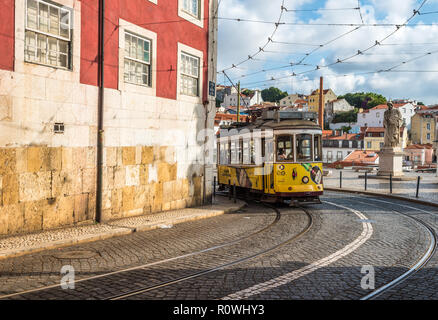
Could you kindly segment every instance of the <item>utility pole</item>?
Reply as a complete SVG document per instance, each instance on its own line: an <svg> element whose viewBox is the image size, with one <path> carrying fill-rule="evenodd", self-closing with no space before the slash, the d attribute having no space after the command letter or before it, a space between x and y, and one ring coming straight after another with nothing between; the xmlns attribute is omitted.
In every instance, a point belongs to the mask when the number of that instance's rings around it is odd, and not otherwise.
<svg viewBox="0 0 438 320"><path fill-rule="evenodd" d="M237 103L237 122L240 122L240 96L241 92L240 91L240 80L238 83Z"/></svg>
<svg viewBox="0 0 438 320"><path fill-rule="evenodd" d="M322 130L324 130L324 96L323 81L323 77L320 77L320 81L319 100L319 123L321 127Z"/></svg>

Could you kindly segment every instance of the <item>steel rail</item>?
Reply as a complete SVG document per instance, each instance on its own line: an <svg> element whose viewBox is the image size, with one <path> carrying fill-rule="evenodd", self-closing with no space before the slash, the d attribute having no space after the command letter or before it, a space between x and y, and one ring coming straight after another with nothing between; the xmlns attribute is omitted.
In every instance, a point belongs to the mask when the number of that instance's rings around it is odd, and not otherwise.
<svg viewBox="0 0 438 320"><path fill-rule="evenodd" d="M197 255L222 248L233 245L253 237L271 228L280 221L281 217L280 212L274 210L276 215L274 220L269 224L263 228L238 239L197 251L174 257L153 262L130 268L115 271L102 274L81 279L75 281L75 284L106 277L127 272L138 270L157 265L170 262ZM56 285L51 285L19 292L3 295L0 296L0 300L11 297L23 295L36 292L44 291L60 287L60 284L54 284Z"/></svg>
<svg viewBox="0 0 438 320"><path fill-rule="evenodd" d="M313 220L312 216L307 209L300 207L308 217L308 223L304 229L297 234L290 238L276 245L252 255L212 268L203 271L197 272L187 276L182 277L156 285L142 288L118 295L112 296L106 300L120 300L135 296L154 290L176 284L211 273L212 273L230 266L236 265L249 260L256 258L273 251L290 243L300 238L305 234L312 228L313 224ZM273 209L280 214L280 210L279 210L273 206L264 203L262 204Z"/></svg>
<svg viewBox="0 0 438 320"><path fill-rule="evenodd" d="M361 298L359 300L369 300L377 297L382 294L389 289L394 287L402 282L417 272L425 266L430 260L436 251L437 247L437 235L433 228L422 220L400 211L392 208L388 210L390 210L397 213L407 217L415 221L424 228L425 228L428 233L430 241L428 249L426 251L418 261L413 265L408 270L398 277ZM397 205L403 207L430 214L433 214L421 209L393 202L386 201L377 199L374 197L369 197L376 201L393 205ZM382 208L378 206L367 202L365 202L356 199L362 199L355 197L350 197L357 202L379 208Z"/></svg>

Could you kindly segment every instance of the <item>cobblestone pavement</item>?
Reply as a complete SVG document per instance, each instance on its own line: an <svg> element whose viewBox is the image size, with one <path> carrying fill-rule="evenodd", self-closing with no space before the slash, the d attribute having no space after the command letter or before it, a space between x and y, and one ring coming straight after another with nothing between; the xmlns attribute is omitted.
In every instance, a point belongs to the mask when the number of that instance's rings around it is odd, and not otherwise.
<svg viewBox="0 0 438 320"><path fill-rule="evenodd" d="M334 187L338 188L340 184L340 172L342 171L343 182L342 183L344 188L359 190L364 190L365 184L365 180L357 177L365 175L363 172L357 172L347 169L340 170L334 169L327 169L333 172L330 176L324 178L324 182L327 187ZM405 172L405 176L414 178L421 177L419 195L419 199L438 203L438 178L435 173L427 173ZM393 194L410 197L416 197L417 180L412 180L410 181L393 181ZM389 180L377 179L367 179L367 191L390 193L390 184Z"/></svg>
<svg viewBox="0 0 438 320"><path fill-rule="evenodd" d="M240 291L250 289L246 299L360 299L372 290L361 289L362 266L372 265L375 269L375 288L380 287L404 273L422 257L429 245L428 234L423 226L416 221L393 210L398 210L422 219L432 226L438 226L438 216L398 206L404 202L385 199L388 203L377 202L377 198L326 192L321 205L308 206L313 222L310 230L298 239L252 259L183 281L155 288L128 299L220 299ZM280 207L281 217L276 223L276 214L272 209L253 203L242 212L220 216L204 220L184 223L169 229L159 229L62 249L49 251L22 257L0 261L0 294L8 294L59 283L61 266L70 264L76 269L76 280L148 264L149 266L77 283L75 290L63 290L58 287L11 297L11 299L104 299L142 288L158 286L163 283L205 271L266 250L286 241L306 228L309 218L301 208ZM433 273L438 262L434 257L423 270L379 297L384 299L417 298L435 297L434 288L438 288L438 277ZM336 256L332 261L296 278L287 279L287 275L300 272L331 255L346 249L364 234L365 224L373 226L369 237L349 254ZM244 238L232 244L182 258L153 265L152 263L197 251ZM89 256L82 258L68 258L68 252L88 252ZM438 211L425 206L406 202L406 205L428 211ZM346 207L352 208L363 213L367 219L362 219ZM286 278L280 285L272 286L272 279Z"/></svg>

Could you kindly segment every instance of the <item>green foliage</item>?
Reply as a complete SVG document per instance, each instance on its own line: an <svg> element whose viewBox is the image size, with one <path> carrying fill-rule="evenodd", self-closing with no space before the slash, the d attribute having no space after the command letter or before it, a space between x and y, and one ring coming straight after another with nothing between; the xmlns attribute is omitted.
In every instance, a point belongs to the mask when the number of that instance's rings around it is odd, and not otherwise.
<svg viewBox="0 0 438 320"><path fill-rule="evenodd" d="M216 99L216 108L219 108L221 106L221 102L217 97Z"/></svg>
<svg viewBox="0 0 438 320"><path fill-rule="evenodd" d="M346 112L342 112L335 115L332 121L332 123L341 123L345 122L350 123L357 122L357 113L356 109L351 111ZM348 130L351 130L351 126L350 129Z"/></svg>
<svg viewBox="0 0 438 320"><path fill-rule="evenodd" d="M338 99L342 99L342 98L346 99L349 104L357 108L360 108L369 109L381 104L385 104L387 103L387 99L383 96L382 95L370 92L366 93L363 92L359 93L348 93L342 96L339 96Z"/></svg>
<svg viewBox="0 0 438 320"><path fill-rule="evenodd" d="M417 105L424 106L424 103L422 102L418 102Z"/></svg>
<svg viewBox="0 0 438 320"><path fill-rule="evenodd" d="M253 94L254 92L254 91L249 89L245 89L242 91L242 95L243 94L247 96L249 96Z"/></svg>
<svg viewBox="0 0 438 320"><path fill-rule="evenodd" d="M342 126L341 129L344 133L350 133L350 130L353 128L350 126Z"/></svg>
<svg viewBox="0 0 438 320"><path fill-rule="evenodd" d="M287 92L283 92L279 89L275 87L269 87L271 88L262 90L261 94L264 101L271 102L278 102L285 97L289 95L288 94Z"/></svg>

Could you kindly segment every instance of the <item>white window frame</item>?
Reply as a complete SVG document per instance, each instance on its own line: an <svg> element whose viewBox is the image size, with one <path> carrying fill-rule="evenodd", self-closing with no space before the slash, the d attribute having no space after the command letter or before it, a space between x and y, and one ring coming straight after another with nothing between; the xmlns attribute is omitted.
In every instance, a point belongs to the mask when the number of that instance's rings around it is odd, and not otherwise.
<svg viewBox="0 0 438 320"><path fill-rule="evenodd" d="M25 61L25 48L26 12L26 1L15 1L15 50L14 71L18 73L59 80L67 81L75 83L80 83L81 50L81 2L76 0L56 0L57 5L68 7L73 14L70 19L71 23L74 27L74 32L71 32L70 65L70 69L61 68L49 65L40 64L32 62Z"/></svg>
<svg viewBox="0 0 438 320"><path fill-rule="evenodd" d="M48 32L41 31L37 28L28 27L28 0L24 0L25 12L24 11L25 27L25 31L24 33L26 36L26 31L33 32L35 35L35 60L26 60L26 55L24 55L25 62L28 63L43 65L45 66L67 70L72 70L72 40L73 26L72 15L73 7L67 9L61 4L54 4L41 0L34 0L37 4L38 9L40 3L47 5L49 15L47 23L48 23ZM60 35L61 34L57 35L50 33L50 9L52 7L58 9L60 14L63 11L68 12L68 18L69 22L68 29L69 30L67 38ZM53 65L48 62L50 49L49 48L49 37L57 40L57 54L61 53L60 52L59 41L67 42L68 47L67 58L67 67L57 65ZM42 35L46 37L46 63L37 61L36 57L38 49L38 35ZM37 8L37 24L39 24L39 13ZM63 22L59 22L58 31L60 31ZM24 46L25 51L26 49L26 40ZM58 54L57 59L58 61Z"/></svg>
<svg viewBox="0 0 438 320"><path fill-rule="evenodd" d="M200 13L198 17L196 17L189 13L184 10L183 7L184 0L178 0L178 16L196 25L201 28L204 28L204 6L205 0L198 0L199 2L198 6L199 6Z"/></svg>
<svg viewBox="0 0 438 320"><path fill-rule="evenodd" d="M181 61L183 56L187 57L194 60L197 64L197 76L196 76L192 74L188 74L181 71L180 75L181 79L181 81L183 77L195 79L197 80L197 86L196 90L197 94L195 95L187 93L182 92L180 91L180 94L189 96L198 97L199 97L201 93L199 89L200 85L199 80L201 71L200 68L200 59L197 57L192 55L185 52L181 52L179 57L180 61L179 61L182 65ZM181 86L180 90L182 90Z"/></svg>
<svg viewBox="0 0 438 320"><path fill-rule="evenodd" d="M202 104L202 100L203 96L204 88L203 89L204 83L203 77L204 75L204 68L203 70L204 61L203 52L194 48L188 46L178 42L178 47L177 66L178 64L177 71L177 100L183 101L191 103L195 103ZM198 85L199 95L198 97L181 94L181 53L185 53L199 58L199 81Z"/></svg>
<svg viewBox="0 0 438 320"><path fill-rule="evenodd" d="M124 54L124 62L125 64L125 60L141 64L142 65L146 65L149 70L148 69L147 78L147 83L139 83L132 81L127 81L124 77L124 81L127 83L149 87L153 86L152 85L152 71L151 67L152 55L155 54L152 50L152 44L151 40L128 31L125 31L125 38L121 41L125 41L125 49L126 47L126 36L128 35L133 38L135 38L138 42L138 39L149 43L149 61L146 62L146 61L131 57L126 55L126 51Z"/></svg>
<svg viewBox="0 0 438 320"><path fill-rule="evenodd" d="M121 91L131 92L153 96L156 96L157 80L157 40L157 33L131 23L123 19L119 19L119 78L118 89ZM124 77L125 44L125 32L151 41L151 54L150 58L151 74L151 86L142 85L125 82Z"/></svg>

